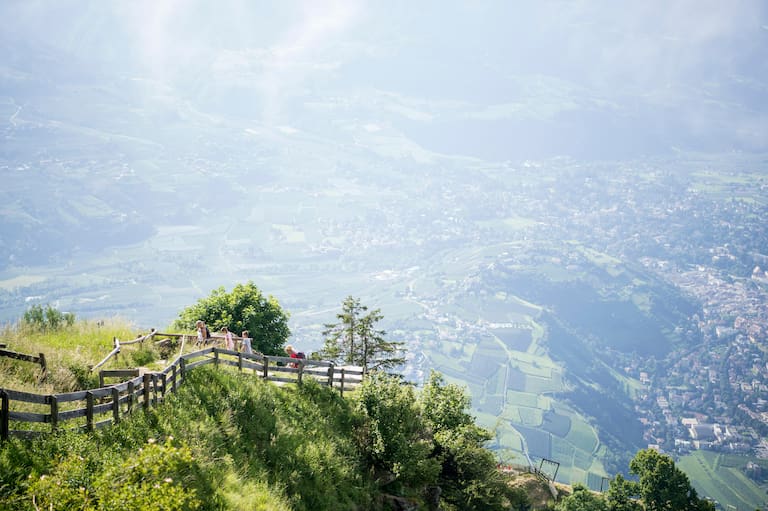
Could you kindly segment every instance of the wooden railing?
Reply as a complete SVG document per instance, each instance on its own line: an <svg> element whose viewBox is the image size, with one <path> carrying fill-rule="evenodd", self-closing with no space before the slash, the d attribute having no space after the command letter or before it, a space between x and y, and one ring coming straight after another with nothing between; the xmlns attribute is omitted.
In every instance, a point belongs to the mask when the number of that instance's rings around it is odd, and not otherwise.
<svg viewBox="0 0 768 511"><path fill-rule="evenodd" d="M163 401L167 393L174 392L192 369L209 364L235 367L241 371L249 371L257 377L280 384L301 384L306 377L312 378L321 384L336 388L342 393L361 384L363 374L360 368L340 367L331 362L255 354L251 355L215 347L211 347L182 355L162 371L144 372L135 369L101 371L100 376L100 388L68 393L43 395L0 388L0 440L7 440L10 436L30 437L67 427L74 430L89 431L119 423L122 418L137 409L148 409ZM104 378L132 378L113 385L104 386Z"/></svg>
<svg viewBox="0 0 768 511"><path fill-rule="evenodd" d="M40 365L41 369L39 378L40 380L44 379L47 373L47 366L45 356L42 352L37 356L24 354L5 349L7 345L3 344L0 344L0 357L6 357L33 363Z"/></svg>

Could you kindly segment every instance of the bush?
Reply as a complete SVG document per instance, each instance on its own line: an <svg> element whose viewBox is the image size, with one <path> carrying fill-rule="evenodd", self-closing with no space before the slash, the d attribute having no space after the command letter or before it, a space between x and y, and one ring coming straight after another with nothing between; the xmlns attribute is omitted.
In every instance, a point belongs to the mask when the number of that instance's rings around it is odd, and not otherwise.
<svg viewBox="0 0 768 511"><path fill-rule="evenodd" d="M362 419L362 423L357 429L358 448L377 479L390 484L396 484L395 488L407 487L425 489L436 482L440 468L438 460L429 457L433 450L432 440L422 420L412 386L402 385L399 378L376 372L371 374L364 381L355 399L356 408Z"/></svg>
<svg viewBox="0 0 768 511"><path fill-rule="evenodd" d="M91 368L73 362L69 367L69 370L74 378L75 379L76 389L72 390L85 390L97 388L99 387L99 374L91 370Z"/></svg>
<svg viewBox="0 0 768 511"><path fill-rule="evenodd" d="M171 437L164 444L160 445L151 440L148 445L139 451L138 456L126 460L119 464L110 466L99 475L94 484L94 490L99 502L92 509L103 511L119 509L124 511L137 510L160 509L170 511L190 511L200 509L203 503L198 495L197 482L200 478L199 470L189 448L183 446L175 447Z"/></svg>
<svg viewBox="0 0 768 511"><path fill-rule="evenodd" d="M24 314L22 320L22 324L29 329L40 332L56 331L64 327L72 327L75 321L75 314L67 312L62 313L57 309L48 305L44 308L41 305L37 304L30 307Z"/></svg>
<svg viewBox="0 0 768 511"><path fill-rule="evenodd" d="M135 366L147 366L156 360L157 360L157 354L154 349L150 346L146 346L142 345L139 349L132 351L130 356Z"/></svg>

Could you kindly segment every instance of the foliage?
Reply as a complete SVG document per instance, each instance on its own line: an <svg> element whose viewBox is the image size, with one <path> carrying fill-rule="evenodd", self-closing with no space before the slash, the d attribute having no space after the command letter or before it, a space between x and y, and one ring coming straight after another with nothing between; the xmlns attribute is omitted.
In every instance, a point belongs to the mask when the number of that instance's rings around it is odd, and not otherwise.
<svg viewBox="0 0 768 511"><path fill-rule="evenodd" d="M456 430L464 426L474 424L474 419L468 412L471 403L469 397L463 389L453 384L446 384L441 374L433 370L430 375L421 393L421 402L426 422L433 432L438 434L447 430Z"/></svg>
<svg viewBox="0 0 768 511"><path fill-rule="evenodd" d="M562 499L555 507L555 511L608 511L608 507L603 497L593 492L588 488L581 484L574 484L572 494Z"/></svg>
<svg viewBox="0 0 768 511"><path fill-rule="evenodd" d="M39 366L27 362L17 361L7 358L0 358L0 388L9 387L19 390L38 393L53 393L74 391L97 387L98 377L97 371L91 371L91 367L106 356L114 347L113 339L136 339L135 327L123 319L117 317L99 321L77 320L70 326L63 326L57 330L45 332L27 329L21 320L18 325L8 325L2 331L3 342L12 350L28 354L44 353L48 369L44 382L39 382ZM125 346L119 356L111 359L103 368L125 367L126 362L124 357L130 357L136 346Z"/></svg>
<svg viewBox="0 0 768 511"><path fill-rule="evenodd" d="M137 453L135 458L129 458L117 463L108 464L94 456L87 459L79 454L69 453L58 463L53 466L50 474L43 474L30 486L29 491L37 505L45 509L58 510L80 509L97 511L117 509L132 510L161 509L179 511L195 510L201 508L201 501L197 497L194 483L196 468L190 450L185 447L174 447L169 439L161 446L150 439L149 443Z"/></svg>
<svg viewBox="0 0 768 511"><path fill-rule="evenodd" d="M361 304L359 299L349 296L342 302L342 312L337 314L338 323L326 324L323 334L326 338L322 355L332 360L338 360L344 363L362 366L366 372L370 370L394 368L403 364L405 360L402 355L405 350L403 342L389 341L385 339L386 332L376 328L376 324L383 318L379 308L368 312L368 307Z"/></svg>
<svg viewBox="0 0 768 511"><path fill-rule="evenodd" d="M71 327L75 321L75 314L68 312L60 312L57 308L47 305L44 309L40 304L35 304L25 311L22 318L22 323L25 328L32 331L42 332L55 331L65 327Z"/></svg>
<svg viewBox="0 0 768 511"><path fill-rule="evenodd" d="M439 373L432 373L420 392L395 377L379 372L370 373L361 389L342 398L339 393L307 379L302 386L279 387L248 375L235 374L228 368L201 367L189 372L183 385L157 408L128 417L119 424L90 434L51 434L34 441L13 440L0 445L0 510L65 509L253 509L279 511L338 509L387 509L391 502L409 501L423 509L441 508L447 511L498 509L527 510L531 507L525 490L508 484L508 476L497 470L495 457L484 446L491 434L477 425L469 413L470 399L463 388L445 382ZM85 358L66 358L83 388L95 386ZM103 352L114 331L101 326L88 334ZM51 337L68 348L73 342ZM131 334L115 333L114 337L133 338ZM78 350L57 350L56 354L74 352ZM132 504L122 502L130 496Z"/></svg>
<svg viewBox="0 0 768 511"><path fill-rule="evenodd" d="M386 484L396 482L399 486L424 487L436 481L439 468L437 460L429 457L433 449L431 439L424 428L413 388L402 384L397 378L380 373L373 373L363 382L362 387L355 398L355 406L363 421L357 433L358 447L361 451L367 464L378 479Z"/></svg>
<svg viewBox="0 0 768 511"><path fill-rule="evenodd" d="M445 384L442 376L433 370L420 395L420 403L426 427L432 432L434 439L433 457L440 462L440 473L438 479L444 501L457 509L472 510L501 509L513 502L518 507L524 507L527 501L509 486L507 477L496 469L496 461L492 453L483 445L493 437L490 432L476 425L473 417L469 414L470 400L464 390L454 384Z"/></svg>
<svg viewBox="0 0 768 511"><path fill-rule="evenodd" d="M35 441L14 440L0 444L0 511L33 510L33 494L40 509L88 509L226 509L276 511L293 511L335 509L378 509L374 504L375 486L365 475L353 440L354 410L337 392L308 381L301 387L280 388L257 378L204 366L189 373L183 385L160 406L128 417L119 424L90 434L68 433L47 435ZM121 503L127 497L133 499L132 504ZM152 442L153 437L165 441Z"/></svg>
<svg viewBox="0 0 768 511"><path fill-rule="evenodd" d="M692 487L686 475L676 467L671 457L659 453L651 449L645 449L638 452L630 463L630 473L639 476L638 489L647 511L693 511L714 509L713 505L705 500L698 498L696 490Z"/></svg>
<svg viewBox="0 0 768 511"><path fill-rule="evenodd" d="M75 384L71 390L84 390L99 387L99 377L97 373L92 371L89 367L77 363L73 363L68 368L75 381Z"/></svg>
<svg viewBox="0 0 768 511"><path fill-rule="evenodd" d="M281 308L276 298L272 296L266 297L254 283L250 281L245 284L237 284L229 294L223 287L213 290L209 296L201 299L195 304L184 309L173 326L180 329L194 329L197 320L203 320L214 333L224 327L236 334L248 329L254 350L271 355L282 354L281 349L290 335L288 324L289 314Z"/></svg>
<svg viewBox="0 0 768 511"><path fill-rule="evenodd" d="M108 467L95 481L94 490L100 504L96 509L106 511L114 509L129 510L160 509L171 511L183 511L200 509L202 503L197 493L195 482L199 477L199 469L189 448L185 446L175 447L170 438L162 445L150 441L139 453L135 459L124 460L121 464Z"/></svg>
<svg viewBox="0 0 768 511"><path fill-rule="evenodd" d="M146 366L154 362L157 358L157 353L151 346L142 344L141 347L131 353L131 358L134 366Z"/></svg>
<svg viewBox="0 0 768 511"><path fill-rule="evenodd" d="M623 478L621 474L617 474L615 478L610 483L606 496L609 511L641 511L641 507L635 499L639 492L638 483L633 481L628 481Z"/></svg>

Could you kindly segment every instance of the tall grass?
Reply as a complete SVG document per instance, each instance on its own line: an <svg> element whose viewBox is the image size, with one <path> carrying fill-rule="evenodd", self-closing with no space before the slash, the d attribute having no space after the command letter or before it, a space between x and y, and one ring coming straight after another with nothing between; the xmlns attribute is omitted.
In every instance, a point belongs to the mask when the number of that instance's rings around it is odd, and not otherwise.
<svg viewBox="0 0 768 511"><path fill-rule="evenodd" d="M49 373L44 380L40 381L40 367L31 363L0 357L0 387L43 394L79 390L98 386L98 372L91 369L113 351L115 338L124 341L136 338L140 332L129 322L118 317L100 321L78 320L72 325L53 330L41 331L30 327L21 322L14 325L5 325L0 332L0 342L5 343L9 350L35 356L44 353ZM133 345L123 346L117 357L108 361L104 368L121 368L138 366L137 362L151 362L159 358L150 342L145 346ZM147 351L154 352L148 356Z"/></svg>

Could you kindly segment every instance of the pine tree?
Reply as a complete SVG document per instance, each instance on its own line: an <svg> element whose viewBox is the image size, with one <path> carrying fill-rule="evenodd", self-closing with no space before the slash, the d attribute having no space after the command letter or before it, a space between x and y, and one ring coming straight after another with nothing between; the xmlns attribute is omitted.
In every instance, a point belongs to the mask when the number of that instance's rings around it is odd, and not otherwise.
<svg viewBox="0 0 768 511"><path fill-rule="evenodd" d="M368 312L368 307L362 304L358 298L348 296L342 304L342 312L336 315L338 322L325 325L323 334L326 338L322 356L334 360L349 364L362 366L364 371L392 368L401 365L405 362L404 354L405 348L403 342L389 341L385 338L386 332L376 328L377 323L383 318L379 308Z"/></svg>

